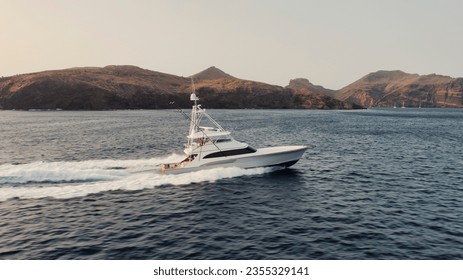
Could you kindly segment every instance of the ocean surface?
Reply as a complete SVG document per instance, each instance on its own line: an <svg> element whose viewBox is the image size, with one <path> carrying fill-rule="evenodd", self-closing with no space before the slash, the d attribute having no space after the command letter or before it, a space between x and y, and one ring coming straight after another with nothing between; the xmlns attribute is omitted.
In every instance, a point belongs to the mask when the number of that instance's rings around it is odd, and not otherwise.
<svg viewBox="0 0 463 280"><path fill-rule="evenodd" d="M143 111L70 112L66 111L40 112L0 111L0 259L463 259L463 109L407 109L372 109L355 111L279 110L209 110L210 114L239 140L247 142L255 147L302 144L311 146L296 165L284 170L266 169L242 170L237 168L219 169L180 175L158 175L159 163L180 158L189 123L179 113L171 110Z"/></svg>

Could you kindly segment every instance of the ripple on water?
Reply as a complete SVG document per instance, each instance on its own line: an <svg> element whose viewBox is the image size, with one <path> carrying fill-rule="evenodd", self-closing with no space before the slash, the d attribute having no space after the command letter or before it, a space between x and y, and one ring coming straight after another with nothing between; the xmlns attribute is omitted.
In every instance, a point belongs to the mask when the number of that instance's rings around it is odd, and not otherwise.
<svg viewBox="0 0 463 280"><path fill-rule="evenodd" d="M278 143L314 145L292 169L272 172L223 171L167 177L155 173L159 163L176 157L185 135L172 135L172 126L187 132L188 126L172 111L60 112L0 112L0 142L4 148L0 156L0 259L462 259L463 206L463 148L457 140L463 138L463 115L461 110L405 110L388 110L346 111L210 110L222 124L230 123L236 137L256 146Z"/></svg>

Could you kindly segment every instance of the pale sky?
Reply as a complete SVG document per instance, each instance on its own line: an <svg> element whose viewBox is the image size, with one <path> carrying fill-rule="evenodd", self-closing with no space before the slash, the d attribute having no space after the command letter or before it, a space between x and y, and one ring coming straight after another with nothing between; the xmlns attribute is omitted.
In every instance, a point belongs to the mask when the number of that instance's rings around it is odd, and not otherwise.
<svg viewBox="0 0 463 280"><path fill-rule="evenodd" d="M463 0L383 0L338 0L196 0L75 0L0 0L0 76L82 66L133 65L152 70L188 77L211 66L215 66L236 77L284 86L293 78L308 78L312 83L333 89L339 89L369 73L379 70L402 70L409 73L428 74L435 73L463 78Z"/></svg>

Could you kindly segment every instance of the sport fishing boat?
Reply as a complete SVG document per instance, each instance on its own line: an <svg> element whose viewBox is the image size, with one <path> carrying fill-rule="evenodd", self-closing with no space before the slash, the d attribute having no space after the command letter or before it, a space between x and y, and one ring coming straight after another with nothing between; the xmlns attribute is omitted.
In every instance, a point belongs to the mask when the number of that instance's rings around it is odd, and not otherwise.
<svg viewBox="0 0 463 280"><path fill-rule="evenodd" d="M161 173L166 174L177 174L221 167L236 167L245 169L261 167L270 167L277 166L288 167L294 165L301 157L308 147L306 146L281 146L256 149L245 143L237 141L232 137L230 132L226 130L206 113L206 109L201 108L201 105L197 103L199 99L194 90L189 99L194 103L192 108L191 117L182 112L190 121L189 133L187 137L188 141L183 152L187 155L182 161L178 162L161 164ZM201 122L206 118L212 126L200 126Z"/></svg>

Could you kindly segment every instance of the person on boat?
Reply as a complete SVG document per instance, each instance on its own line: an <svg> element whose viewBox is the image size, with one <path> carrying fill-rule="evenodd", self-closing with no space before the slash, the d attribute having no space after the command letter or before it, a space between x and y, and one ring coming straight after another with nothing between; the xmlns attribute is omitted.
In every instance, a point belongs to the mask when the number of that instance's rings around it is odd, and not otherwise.
<svg viewBox="0 0 463 280"><path fill-rule="evenodd" d="M199 146L203 146L206 142L206 139L204 138L199 138L198 141Z"/></svg>

